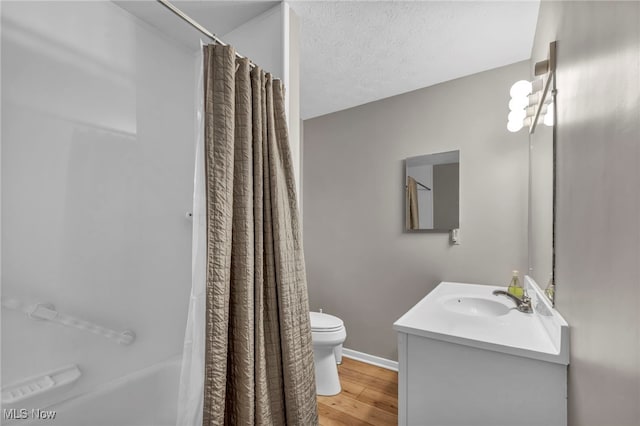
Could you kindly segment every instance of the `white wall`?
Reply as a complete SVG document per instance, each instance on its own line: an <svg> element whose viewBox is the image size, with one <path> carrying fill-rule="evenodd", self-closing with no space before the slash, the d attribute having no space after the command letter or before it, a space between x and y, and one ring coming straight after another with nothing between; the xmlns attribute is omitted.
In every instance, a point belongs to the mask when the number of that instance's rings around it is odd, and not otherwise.
<svg viewBox="0 0 640 426"><path fill-rule="evenodd" d="M46 322L33 321L18 312L2 309L2 385L72 363L77 363L84 374L71 393L84 391L107 381L181 353L190 285L190 248L191 224L184 216L191 209L194 153L195 56L110 2L2 2L2 298L16 298L28 303L52 302L59 311L117 329L132 328L139 338L130 346L122 346L98 336Z"/></svg>
<svg viewBox="0 0 640 426"><path fill-rule="evenodd" d="M224 42L233 45L239 53L248 57L266 71L272 73L274 78L281 79L285 86L285 111L288 117L289 139L295 178L299 199L301 192L300 164L301 160L300 149L301 140L299 123L300 117L299 92L300 79L299 31L299 22L295 13L285 1L247 22L221 37Z"/></svg>
<svg viewBox="0 0 640 426"><path fill-rule="evenodd" d="M286 81L288 108L288 121L290 145L294 170L295 181L297 185L298 203L301 211L302 207L302 163L302 136L300 112L300 22L298 17L288 4L284 2L285 20L288 15L288 24L285 29L285 56L287 63L286 68L288 71Z"/></svg>
<svg viewBox="0 0 640 426"><path fill-rule="evenodd" d="M506 128L510 85L529 76L529 65L526 61L305 121L304 126L304 237L311 307L342 317L347 329L346 347L391 359L396 359L396 338L392 323L443 280L499 285L507 285L513 269L525 270L527 263L528 136L526 132L510 133ZM460 224L461 246L450 246L448 233L404 233L405 179L404 158L460 149Z"/></svg>
<svg viewBox="0 0 640 426"><path fill-rule="evenodd" d="M221 36L223 41L234 46L239 53L248 57L266 71L272 73L275 78L283 79L285 74L284 43L283 4L279 4L231 31Z"/></svg>
<svg viewBox="0 0 640 426"><path fill-rule="evenodd" d="M539 18L531 62L546 58L549 41L558 40L557 88L557 150L556 261L557 307L571 326L571 364L569 370L569 423L574 426L634 426L640 424L640 193L640 106L638 100L640 89L640 3L622 1L541 2Z"/></svg>

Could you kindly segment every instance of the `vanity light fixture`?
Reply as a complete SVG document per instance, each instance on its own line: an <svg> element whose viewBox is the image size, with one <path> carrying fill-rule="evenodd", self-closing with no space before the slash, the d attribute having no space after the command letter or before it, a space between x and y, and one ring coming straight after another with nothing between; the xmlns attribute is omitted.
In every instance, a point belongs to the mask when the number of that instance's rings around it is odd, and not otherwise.
<svg viewBox="0 0 640 426"><path fill-rule="evenodd" d="M527 125L530 134L534 132L538 121L542 118L543 123L548 126L553 126L554 122L554 107L553 103L555 96L555 85L554 80L556 64L556 41L550 43L548 59L535 64L534 69L534 74L536 77L533 81L521 80L513 84L510 90L511 99L509 102L509 109L507 129L511 132L517 132ZM554 87L550 87L553 83Z"/></svg>

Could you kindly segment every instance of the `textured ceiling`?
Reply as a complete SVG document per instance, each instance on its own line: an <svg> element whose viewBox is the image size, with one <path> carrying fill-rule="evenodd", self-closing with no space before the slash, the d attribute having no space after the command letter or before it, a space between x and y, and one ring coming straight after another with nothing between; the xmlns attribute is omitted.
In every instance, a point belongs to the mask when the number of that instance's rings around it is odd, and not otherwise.
<svg viewBox="0 0 640 426"><path fill-rule="evenodd" d="M539 1L433 1L353 2L349 1L327 2L292 1L291 6L301 18L301 112L304 119L333 112L530 58L539 5Z"/></svg>
<svg viewBox="0 0 640 426"><path fill-rule="evenodd" d="M454 1L315 1L293 0L288 2L301 19L301 117L305 119L337 111L530 58L540 1ZM274 6L279 1L251 0L202 1L186 0L172 0L179 8L218 35L222 35ZM152 0L137 1L115 1L122 7L196 50L200 34Z"/></svg>

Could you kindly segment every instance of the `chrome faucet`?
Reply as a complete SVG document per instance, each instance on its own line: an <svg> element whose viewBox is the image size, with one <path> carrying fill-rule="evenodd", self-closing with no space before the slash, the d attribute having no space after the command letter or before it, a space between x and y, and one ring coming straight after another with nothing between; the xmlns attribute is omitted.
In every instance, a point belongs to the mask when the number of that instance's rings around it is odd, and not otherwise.
<svg viewBox="0 0 640 426"><path fill-rule="evenodd" d="M495 296L502 295L507 297L511 299L516 305L517 310L524 313L532 313L533 311L530 297L525 293L522 298L516 296L503 290L496 290L492 292Z"/></svg>

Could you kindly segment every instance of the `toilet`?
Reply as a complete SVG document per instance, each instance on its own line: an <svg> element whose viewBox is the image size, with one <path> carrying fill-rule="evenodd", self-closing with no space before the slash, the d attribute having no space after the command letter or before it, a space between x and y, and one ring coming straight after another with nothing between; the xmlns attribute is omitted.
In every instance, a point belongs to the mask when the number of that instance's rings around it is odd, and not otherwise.
<svg viewBox="0 0 640 426"><path fill-rule="evenodd" d="M315 366L316 386L316 394L324 396L330 396L340 393L341 387L338 375L337 364L342 362L342 345L346 338L346 331L343 321L339 318L328 314L317 312L310 312L310 319Z"/></svg>

